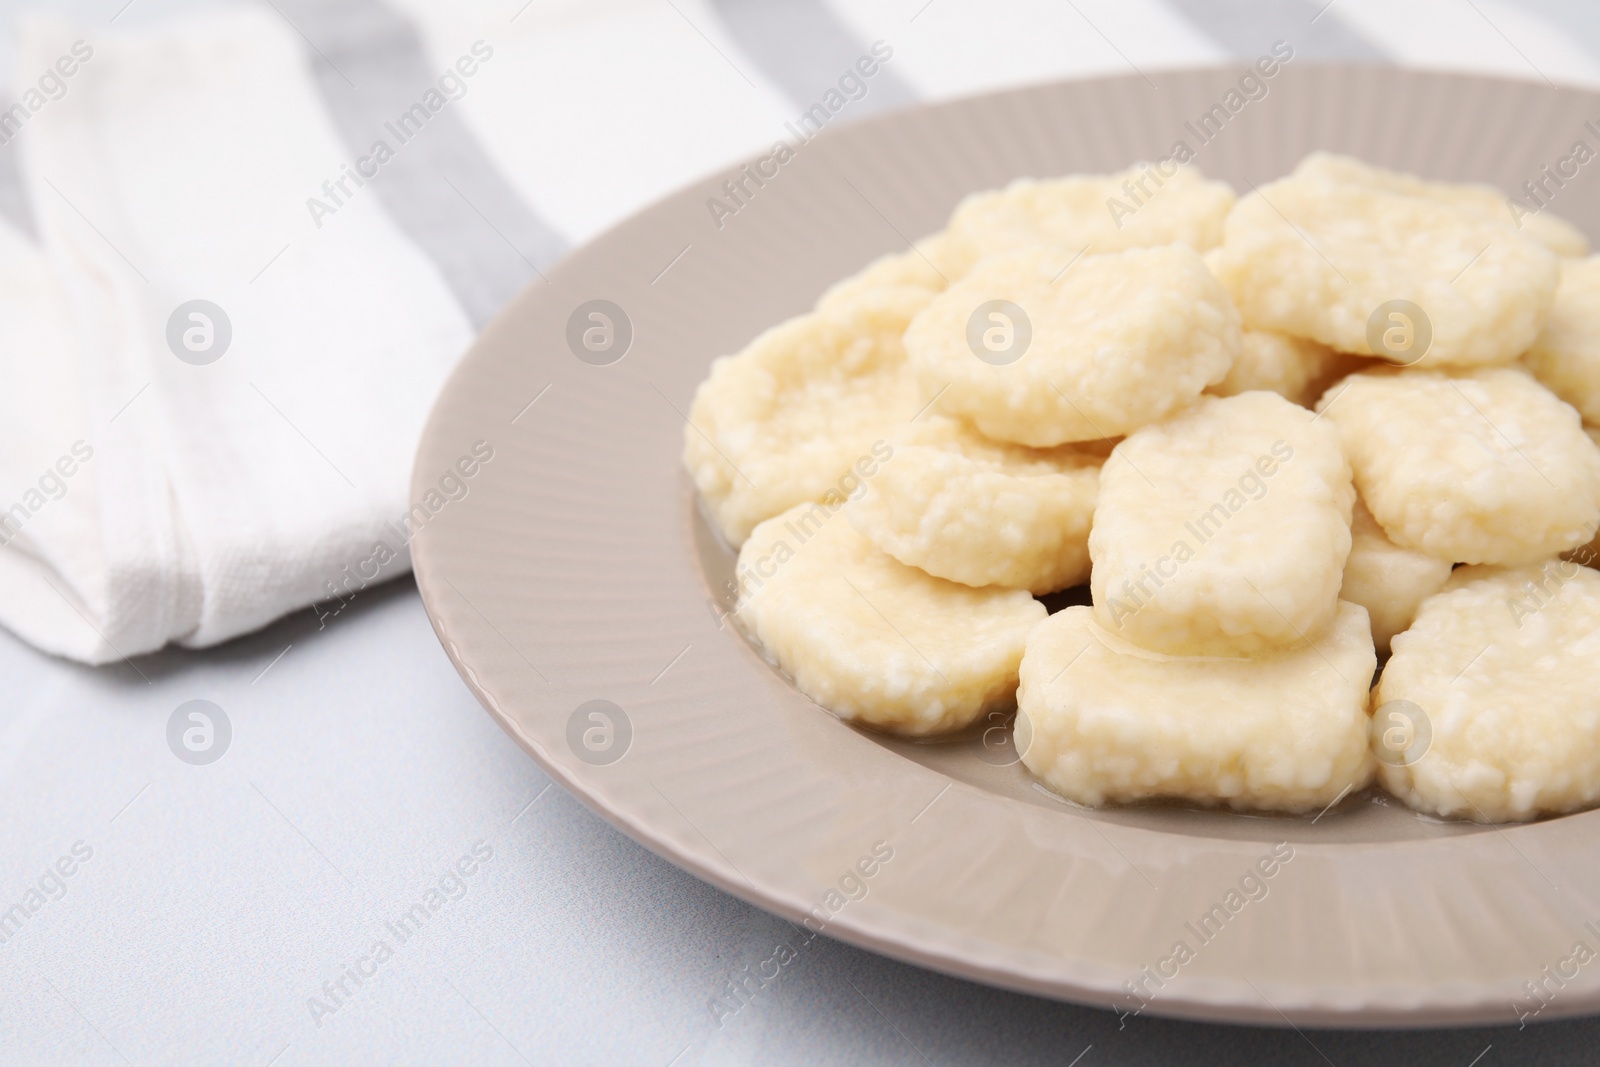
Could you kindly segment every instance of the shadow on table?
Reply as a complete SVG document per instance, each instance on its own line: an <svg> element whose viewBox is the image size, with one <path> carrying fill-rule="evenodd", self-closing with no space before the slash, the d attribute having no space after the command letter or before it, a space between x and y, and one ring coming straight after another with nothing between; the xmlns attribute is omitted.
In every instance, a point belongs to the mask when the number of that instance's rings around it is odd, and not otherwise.
<svg viewBox="0 0 1600 1067"><path fill-rule="evenodd" d="M360 619L397 600L416 596L416 585L410 573L364 590L341 605L338 601L299 608L261 629L208 648L194 649L173 645L157 651L95 668L62 660L57 661L108 687L153 683L199 667L220 672L241 670L255 663L257 671L276 663L274 657L287 648L315 640L334 629L357 626Z"/></svg>

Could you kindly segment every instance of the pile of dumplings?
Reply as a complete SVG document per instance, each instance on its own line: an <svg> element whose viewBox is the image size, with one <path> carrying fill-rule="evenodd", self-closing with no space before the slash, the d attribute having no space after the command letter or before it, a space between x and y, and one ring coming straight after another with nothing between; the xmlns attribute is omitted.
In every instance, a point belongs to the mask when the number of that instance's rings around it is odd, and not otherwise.
<svg viewBox="0 0 1600 1067"><path fill-rule="evenodd" d="M942 230L836 284L805 314L767 330L736 355L715 360L692 405L683 454L706 514L740 556L728 592L739 625L804 694L845 720L916 738L957 732L993 710L1018 708L1013 735L1024 766L1054 792L1085 806L1163 798L1243 810L1318 812L1376 781L1418 812L1488 822L1524 820L1600 803L1600 571L1600 444L1600 357L1600 262L1576 229L1546 212L1514 214L1494 188L1429 182L1322 152L1244 197L1190 167L1137 167L1120 174L1023 181L965 198ZM1038 597L1087 584L1090 602L1049 613ZM1134 179L1152 192L1131 216L1106 207Z"/></svg>

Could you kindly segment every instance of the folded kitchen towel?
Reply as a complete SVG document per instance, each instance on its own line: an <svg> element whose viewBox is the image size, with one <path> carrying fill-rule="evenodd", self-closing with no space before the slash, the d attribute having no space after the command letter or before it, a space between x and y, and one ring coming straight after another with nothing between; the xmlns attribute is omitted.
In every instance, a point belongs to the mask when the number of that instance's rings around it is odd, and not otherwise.
<svg viewBox="0 0 1600 1067"><path fill-rule="evenodd" d="M435 266L394 224L370 189L348 178L351 163L310 81L305 50L285 21L265 7L208 12L161 31L92 35L58 19L29 19L20 26L14 82L42 89L0 118L1 151L16 152L38 240L0 224L0 481L0 623L49 652L100 664L174 643L204 647L258 627L288 611L326 598L380 541L394 546L391 523L406 512L410 463L423 420L445 374L472 338L469 323ZM329 196L325 182L339 190L337 213L314 219L306 201ZM410 563L401 546L385 577Z"/></svg>

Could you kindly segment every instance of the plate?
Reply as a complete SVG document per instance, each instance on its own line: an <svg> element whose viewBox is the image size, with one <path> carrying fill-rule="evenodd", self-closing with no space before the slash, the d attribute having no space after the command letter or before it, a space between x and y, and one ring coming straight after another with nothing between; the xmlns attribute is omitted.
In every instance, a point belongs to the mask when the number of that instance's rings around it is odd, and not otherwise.
<svg viewBox="0 0 1600 1067"><path fill-rule="evenodd" d="M1312 1026L1392 1026L1546 1019L1600 1008L1600 811L1507 829L1425 820L1375 793L1350 798L1317 818L1248 817L1163 805L1096 811L1071 806L1031 783L997 718L952 742L915 744L847 727L799 694L723 618L732 557L701 518L679 459L689 401L713 357L735 351L762 329L808 308L830 282L940 226L961 196L1020 177L1118 169L1169 155L1183 141L1202 170L1243 190L1280 176L1319 147L1439 179L1488 181L1512 191L1558 167L1580 171L1553 193L1552 209L1600 234L1593 178L1568 159L1577 140L1600 145L1596 94L1491 78L1290 62L1251 94L1238 93L1241 71L1183 71L1047 85L899 112L846 127L712 175L616 226L537 280L484 332L442 392L420 445L413 481L415 575L441 643L483 705L553 777L629 836L714 885L814 931L930 968L1013 989L1141 1014Z"/></svg>

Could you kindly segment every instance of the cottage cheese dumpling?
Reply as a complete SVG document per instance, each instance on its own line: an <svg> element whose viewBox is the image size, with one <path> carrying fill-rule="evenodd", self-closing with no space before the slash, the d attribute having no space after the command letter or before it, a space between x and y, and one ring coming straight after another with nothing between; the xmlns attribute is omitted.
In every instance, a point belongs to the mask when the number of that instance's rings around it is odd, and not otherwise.
<svg viewBox="0 0 1600 1067"><path fill-rule="evenodd" d="M966 417L990 438L1040 447L1119 436L1162 417L1198 396L1206 386L1222 379L1240 351L1239 314L1197 253L1182 244L1071 259L1055 249L1037 247L984 260L917 314L904 334L906 350L927 399L937 398L939 412Z"/></svg>
<svg viewBox="0 0 1600 1067"><path fill-rule="evenodd" d="M932 577L886 555L823 504L801 504L758 526L740 552L737 570L740 592L735 617L804 694L843 718L901 734L921 736L960 728L993 707L1008 705L1014 697L1019 663L1028 631L1046 617L1045 607L1022 590L978 589Z"/></svg>
<svg viewBox="0 0 1600 1067"><path fill-rule="evenodd" d="M1496 368L1466 372L1380 371L1357 374L1330 388L1318 406L1338 428L1362 498L1391 541L1446 561L1515 564L1541 560L1587 543L1600 519L1600 451L1583 431L1577 413L1520 369Z"/></svg>
<svg viewBox="0 0 1600 1067"><path fill-rule="evenodd" d="M1334 426L1273 393L1253 392L1230 398L1205 398L1180 414L1128 436L1104 465L1089 548L1093 563L1091 586L1096 618L1104 629L1147 649L1178 655L1248 656L1284 646L1302 646L1332 620L1351 540L1350 523L1355 493Z"/></svg>
<svg viewBox="0 0 1600 1067"><path fill-rule="evenodd" d="M1553 307L1536 342L1524 357L1524 361L1543 384L1577 409L1586 421L1600 423L1600 256L1563 262L1561 281Z"/></svg>
<svg viewBox="0 0 1600 1067"><path fill-rule="evenodd" d="M1053 244L1074 254L1087 247L1093 252L1104 253L1132 248L1182 243L1202 253L1222 240L1223 223L1236 198L1224 182L1206 180L1198 169L1169 162L1159 165L1139 165L1111 175L1078 175L1048 180L1019 179L1003 189L974 194L963 200L952 215L947 231L953 264L964 270L981 259L1041 243Z"/></svg>
<svg viewBox="0 0 1600 1067"><path fill-rule="evenodd" d="M859 296L884 288L922 290L929 299L948 285L952 271L948 263L947 239L942 232L917 241L912 249L879 257L857 273L831 286L818 300L817 311L837 311Z"/></svg>
<svg viewBox="0 0 1600 1067"><path fill-rule="evenodd" d="M1245 329L1242 334L1240 353L1223 380L1207 388L1206 392L1218 396L1232 396L1251 391L1272 391L1303 407L1310 407L1321 394L1332 368L1342 366L1351 358L1312 341L1270 331Z"/></svg>
<svg viewBox="0 0 1600 1067"><path fill-rule="evenodd" d="M1413 808L1443 816L1498 822L1578 809L1600 801L1600 574L1571 562L1555 560L1520 568L1475 567L1458 569L1443 592L1425 601L1410 629L1394 638L1394 649L1373 698L1372 742L1384 786Z"/></svg>
<svg viewBox="0 0 1600 1067"><path fill-rule="evenodd" d="M1307 337L1345 352L1374 355L1368 328L1375 314L1399 332L1380 325L1377 338L1390 337L1398 361L1426 366L1503 364L1515 360L1535 341L1553 300L1558 279L1558 258L1544 246L1506 225L1483 219L1431 198L1406 195L1371 186L1293 177L1268 184L1241 199L1227 220L1225 242L1212 260L1213 268L1232 294L1247 326ZM1379 309L1393 301L1408 301L1423 313L1407 325Z"/></svg>
<svg viewBox="0 0 1600 1067"><path fill-rule="evenodd" d="M1339 598L1365 607L1370 618L1374 642L1379 653L1388 653L1392 637L1408 628L1423 600L1440 590L1450 578L1453 564L1411 549L1399 547L1390 540L1359 498L1353 511L1351 551L1345 565Z"/></svg>
<svg viewBox="0 0 1600 1067"><path fill-rule="evenodd" d="M1535 213L1527 209L1513 214L1509 198L1500 190L1488 185L1426 181L1407 174L1381 169L1347 156L1316 151L1305 158L1294 171L1294 177L1374 187L1395 193L1432 199L1486 221L1507 225L1520 230L1558 255L1569 257L1588 255L1588 239L1570 223L1546 211Z"/></svg>
<svg viewBox="0 0 1600 1067"><path fill-rule="evenodd" d="M1089 576L1088 536L1103 458L1067 445L1045 451L989 440L957 419L926 415L892 439L893 458L845 510L853 526L895 559L942 578L972 586L999 585L1042 594L1083 583Z"/></svg>
<svg viewBox="0 0 1600 1067"><path fill-rule="evenodd" d="M1565 554L1565 557L1588 567L1600 569L1600 522L1597 522L1595 527L1590 531L1591 535L1589 542ZM1596 445L1600 448L1600 428L1585 426L1585 432Z"/></svg>
<svg viewBox="0 0 1600 1067"><path fill-rule="evenodd" d="M899 335L930 294L911 287L886 287L840 297L827 311L799 316L761 334L737 356L718 359L696 393L685 430L684 460L706 505L725 539L737 547L756 524L799 502L851 494L859 482L850 470L922 407Z"/></svg>
<svg viewBox="0 0 1600 1067"><path fill-rule="evenodd" d="M1102 631L1088 607L1069 607L1032 630L1021 666L1016 745L1025 765L1055 791L1084 805L1167 796L1240 809L1315 811L1369 782L1373 765L1367 746L1367 698L1375 657L1363 608L1342 602L1331 624L1310 644L1247 659L1171 657L1140 649Z"/></svg>

